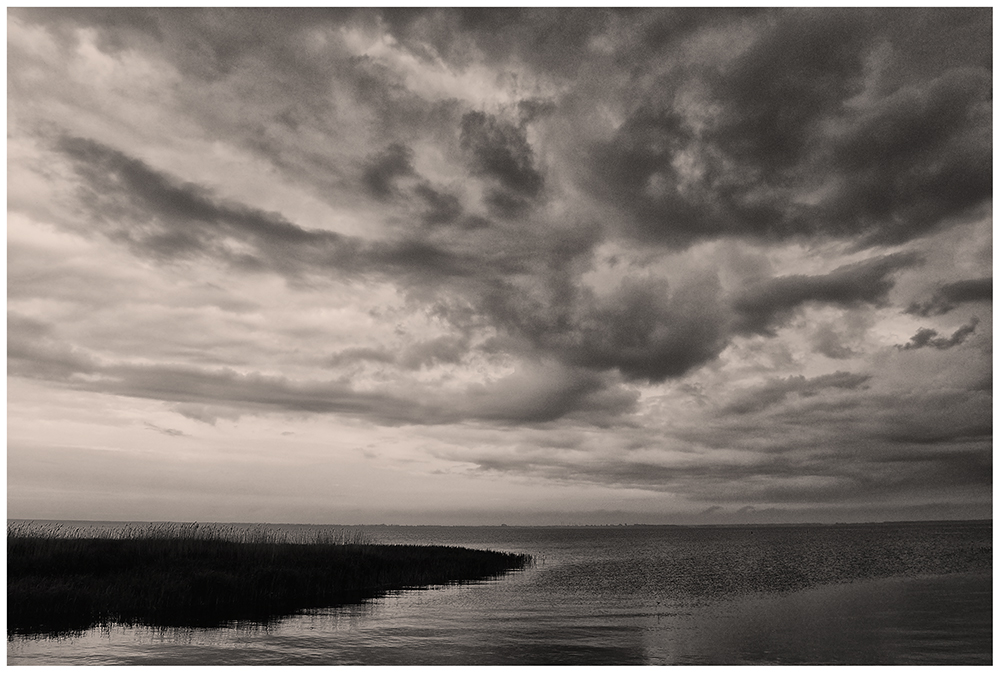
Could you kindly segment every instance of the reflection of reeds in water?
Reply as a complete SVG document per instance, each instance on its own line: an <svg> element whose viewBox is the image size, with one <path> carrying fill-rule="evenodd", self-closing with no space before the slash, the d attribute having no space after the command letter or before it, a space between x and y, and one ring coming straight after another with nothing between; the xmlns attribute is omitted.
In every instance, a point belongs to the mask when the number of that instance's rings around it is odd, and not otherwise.
<svg viewBox="0 0 1000 673"><path fill-rule="evenodd" d="M8 632L58 632L111 623L184 626L212 626L234 621L265 622L276 616L370 598L389 590L483 579L531 564L530 556L453 547L374 544L361 530L331 530L299 535L262 526L229 526L186 524L152 524L148 526L125 526L98 532L62 526L14 523L8 525Z"/></svg>

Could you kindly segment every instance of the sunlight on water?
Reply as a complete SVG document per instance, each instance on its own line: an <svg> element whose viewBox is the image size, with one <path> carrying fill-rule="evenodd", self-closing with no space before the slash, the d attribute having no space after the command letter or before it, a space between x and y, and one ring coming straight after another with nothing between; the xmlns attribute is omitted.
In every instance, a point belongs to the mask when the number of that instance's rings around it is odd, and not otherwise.
<svg viewBox="0 0 1000 673"><path fill-rule="evenodd" d="M989 664L992 660L991 523L974 524L927 524L915 526L673 528L665 527L590 528L378 528L379 542L444 544L532 553L539 559L536 567L487 582L394 593L365 603L315 611L263 626L243 625L226 629L159 629L112 627L65 638L8 638L8 664L376 664L380 665L770 663L912 664Z"/></svg>

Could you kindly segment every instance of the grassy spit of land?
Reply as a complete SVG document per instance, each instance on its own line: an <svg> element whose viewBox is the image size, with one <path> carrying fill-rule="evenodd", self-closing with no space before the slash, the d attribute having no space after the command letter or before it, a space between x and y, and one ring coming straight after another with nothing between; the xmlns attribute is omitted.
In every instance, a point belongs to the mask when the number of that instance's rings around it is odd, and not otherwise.
<svg viewBox="0 0 1000 673"><path fill-rule="evenodd" d="M393 590L490 578L531 565L531 556L453 547L375 544L359 532L322 533L307 541L262 528L178 526L123 527L98 536L81 537L31 526L7 524L8 634L72 631L99 625L119 624L159 626L216 626L237 621L263 622L302 610L359 601Z"/></svg>

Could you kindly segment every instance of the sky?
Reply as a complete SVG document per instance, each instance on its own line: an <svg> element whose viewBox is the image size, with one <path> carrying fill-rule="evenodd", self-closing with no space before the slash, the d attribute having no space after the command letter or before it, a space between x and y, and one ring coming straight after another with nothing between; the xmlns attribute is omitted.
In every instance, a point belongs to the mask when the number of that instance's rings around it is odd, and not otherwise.
<svg viewBox="0 0 1000 673"><path fill-rule="evenodd" d="M30 9L8 9L7 262L7 505L9 518L361 524L554 524L824 522L991 517L992 498L992 9L291 9Z"/></svg>

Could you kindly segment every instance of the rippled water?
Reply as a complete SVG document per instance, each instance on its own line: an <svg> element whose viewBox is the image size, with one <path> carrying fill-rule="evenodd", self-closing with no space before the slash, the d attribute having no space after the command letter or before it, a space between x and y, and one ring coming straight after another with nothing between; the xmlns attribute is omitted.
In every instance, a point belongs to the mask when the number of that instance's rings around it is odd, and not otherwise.
<svg viewBox="0 0 1000 673"><path fill-rule="evenodd" d="M396 593L361 604L310 612L263 626L243 625L222 629L159 629L115 627L62 638L8 637L8 664L379 664L693 664L778 663L899 664L992 664L992 523L984 522L820 526L520 528L494 527L376 527L369 530L380 543L442 544L531 553L538 559L536 567L487 582Z"/></svg>

